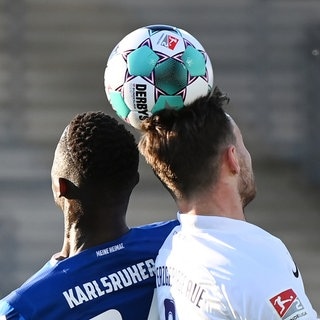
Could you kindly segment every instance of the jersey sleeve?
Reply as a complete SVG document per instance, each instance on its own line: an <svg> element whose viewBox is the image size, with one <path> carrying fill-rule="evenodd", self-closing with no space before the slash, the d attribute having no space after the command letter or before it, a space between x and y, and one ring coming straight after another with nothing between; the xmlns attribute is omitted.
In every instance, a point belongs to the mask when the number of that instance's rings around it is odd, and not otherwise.
<svg viewBox="0 0 320 320"><path fill-rule="evenodd" d="M6 302L7 301L2 300L1 302L0 300L0 320L26 320L23 316L16 311L11 305Z"/></svg>

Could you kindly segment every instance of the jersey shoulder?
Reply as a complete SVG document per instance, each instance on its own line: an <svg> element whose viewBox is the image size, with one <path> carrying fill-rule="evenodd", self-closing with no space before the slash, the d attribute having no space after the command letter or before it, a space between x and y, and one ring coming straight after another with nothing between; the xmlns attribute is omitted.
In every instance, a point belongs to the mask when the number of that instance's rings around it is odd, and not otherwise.
<svg viewBox="0 0 320 320"><path fill-rule="evenodd" d="M148 242L158 242L163 243L167 237L176 226L180 224L178 220L171 220L169 221L157 222L149 224L138 226L131 229L131 237L136 237L141 241L148 240Z"/></svg>
<svg viewBox="0 0 320 320"><path fill-rule="evenodd" d="M25 320L25 318L5 300L0 300L0 320Z"/></svg>
<svg viewBox="0 0 320 320"><path fill-rule="evenodd" d="M176 219L174 220L162 221L138 226L134 227L134 229L141 230L147 230L163 232L169 232L176 226L180 224L178 220Z"/></svg>

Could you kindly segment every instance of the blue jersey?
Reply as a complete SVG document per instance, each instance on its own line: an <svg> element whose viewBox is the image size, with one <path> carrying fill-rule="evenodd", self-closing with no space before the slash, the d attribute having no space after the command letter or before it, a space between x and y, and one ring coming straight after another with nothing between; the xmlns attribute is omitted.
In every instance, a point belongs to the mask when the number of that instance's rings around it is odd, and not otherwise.
<svg viewBox="0 0 320 320"><path fill-rule="evenodd" d="M0 301L0 320L19 320L38 319L55 320L59 319L130 320L142 320L153 319L150 313L155 287L155 270L154 266L156 255L166 237L178 222L174 221L169 221L132 228L131 230L116 241L106 243L86 250L74 256L58 262L50 261L20 287Z"/></svg>

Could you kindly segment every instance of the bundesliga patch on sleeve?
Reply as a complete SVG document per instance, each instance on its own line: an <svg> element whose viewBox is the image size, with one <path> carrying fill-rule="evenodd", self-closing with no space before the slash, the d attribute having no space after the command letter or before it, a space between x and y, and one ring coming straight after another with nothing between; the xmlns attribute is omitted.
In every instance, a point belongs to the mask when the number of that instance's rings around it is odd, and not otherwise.
<svg viewBox="0 0 320 320"><path fill-rule="evenodd" d="M288 289L278 294L269 300L274 308L280 317L279 319L286 320L297 320L306 316L307 316L307 314L300 300L296 294L292 289Z"/></svg>

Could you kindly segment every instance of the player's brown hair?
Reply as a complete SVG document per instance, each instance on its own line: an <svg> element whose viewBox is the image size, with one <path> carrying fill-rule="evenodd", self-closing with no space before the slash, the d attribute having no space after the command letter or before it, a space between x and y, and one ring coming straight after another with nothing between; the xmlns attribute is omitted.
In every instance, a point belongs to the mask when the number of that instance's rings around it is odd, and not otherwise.
<svg viewBox="0 0 320 320"><path fill-rule="evenodd" d="M156 175L176 199L184 198L188 198L195 193L209 186L217 178L219 167L219 158L221 154L221 150L235 141L232 125L230 119L222 107L230 101L217 87L213 93L199 98L193 102L178 110L170 109L166 109L159 112L143 122L142 127L143 134L139 143L139 150L146 160L151 166Z"/></svg>

